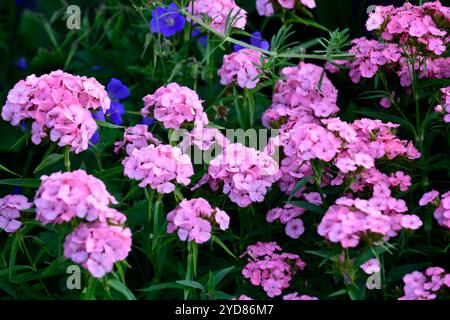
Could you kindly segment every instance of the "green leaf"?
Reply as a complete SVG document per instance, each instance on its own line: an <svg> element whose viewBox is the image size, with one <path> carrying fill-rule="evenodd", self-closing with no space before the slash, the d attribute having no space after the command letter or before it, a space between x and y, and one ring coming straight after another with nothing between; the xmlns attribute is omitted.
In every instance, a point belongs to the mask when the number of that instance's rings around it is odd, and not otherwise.
<svg viewBox="0 0 450 320"><path fill-rule="evenodd" d="M184 290L185 288L185 286L177 283L175 282L171 282L167 283L163 283L151 286L145 289L142 289L138 291L148 292L161 290L168 289L179 289Z"/></svg>
<svg viewBox="0 0 450 320"><path fill-rule="evenodd" d="M40 179L28 178L20 178L18 179L6 179L0 180L0 185L6 185L23 187L28 188L38 188L40 185Z"/></svg>
<svg viewBox="0 0 450 320"><path fill-rule="evenodd" d="M231 267L225 268L217 271L215 272L214 273L213 278L214 276L214 281L215 285L216 285L221 282L226 275L235 271L236 270L235 266L233 266Z"/></svg>
<svg viewBox="0 0 450 320"><path fill-rule="evenodd" d="M198 289L202 291L205 291L205 289L203 285L196 281L192 280L178 280L180 281L176 281L176 283L184 286L189 287L196 289Z"/></svg>
<svg viewBox="0 0 450 320"><path fill-rule="evenodd" d="M289 203L295 206L302 208L306 210L315 212L319 214L324 214L325 210L321 207L313 204L306 201L286 201Z"/></svg>
<svg viewBox="0 0 450 320"><path fill-rule="evenodd" d="M4 166L0 164L0 170L4 171L16 176L20 177L20 175L10 170Z"/></svg>
<svg viewBox="0 0 450 320"><path fill-rule="evenodd" d="M115 279L110 279L112 280L108 280L108 284L114 289L119 292L128 300L137 300L135 296L133 294L128 287L127 287L121 282Z"/></svg>
<svg viewBox="0 0 450 320"><path fill-rule="evenodd" d="M112 177L117 176L122 174L124 169L123 166L118 166L105 170L100 171L95 173L95 176L100 179L102 180L111 178Z"/></svg>
<svg viewBox="0 0 450 320"><path fill-rule="evenodd" d="M103 121L99 121L97 120L96 122L99 127L102 127L114 129L125 129L125 127L124 126L120 126L116 125Z"/></svg>
<svg viewBox="0 0 450 320"><path fill-rule="evenodd" d="M297 182L297 183L291 193L288 199L289 202L295 195L298 191L298 190L309 182L312 178L313 177L306 177Z"/></svg>
<svg viewBox="0 0 450 320"><path fill-rule="evenodd" d="M41 162L35 169L33 173L35 173L44 169L64 159L64 155L62 154L57 154L53 153L55 154L51 154L44 158Z"/></svg>
<svg viewBox="0 0 450 320"><path fill-rule="evenodd" d="M218 244L232 257L236 260L238 260L238 259L230 249L216 236L214 235L212 235L212 242L216 242Z"/></svg>

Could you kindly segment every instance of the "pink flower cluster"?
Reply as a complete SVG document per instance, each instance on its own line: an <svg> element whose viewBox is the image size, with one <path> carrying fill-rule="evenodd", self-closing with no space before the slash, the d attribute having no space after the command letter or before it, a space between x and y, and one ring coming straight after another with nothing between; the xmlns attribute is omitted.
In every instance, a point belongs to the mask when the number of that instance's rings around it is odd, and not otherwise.
<svg viewBox="0 0 450 320"><path fill-rule="evenodd" d="M441 226L450 229L450 191L444 193L438 200L439 192L432 190L432 191L425 193L419 202L419 206L424 206L430 203L432 203L436 208L434 212L434 216L435 218Z"/></svg>
<svg viewBox="0 0 450 320"><path fill-rule="evenodd" d="M331 183L335 185L341 184L346 175L351 174L359 170L374 168L376 160L383 158L391 160L397 157L404 156L411 160L419 158L420 154L411 142L398 139L392 131L399 125L391 123L384 123L380 120L360 119L351 124L342 121L338 118L330 118L310 123L297 122L290 130L282 131L280 135L273 143L282 148L284 155L280 167L282 174L280 181L280 189L287 193L291 193L297 181L307 176L313 176L310 160L319 159L337 167L338 175L333 181L325 168L324 179L320 182L324 185ZM400 173L391 176L391 184L400 186L402 191L410 185L409 177L405 177ZM296 196L300 196L305 187L297 191Z"/></svg>
<svg viewBox="0 0 450 320"><path fill-rule="evenodd" d="M404 296L400 297L399 300L432 300L436 299L439 293L442 289L446 287L450 288L450 273L446 274L444 269L439 267L428 267L424 273L419 271L415 271L411 273L407 274L403 277L404 287Z"/></svg>
<svg viewBox="0 0 450 320"><path fill-rule="evenodd" d="M25 210L31 208L32 203L29 203L27 198L21 195L8 195L0 199L0 229L3 229L5 232L10 233L14 232L19 229L22 223L18 220L20 217L20 211Z"/></svg>
<svg viewBox="0 0 450 320"><path fill-rule="evenodd" d="M90 222L94 221L107 222L108 220L114 223L122 223L127 219L124 215L109 207L110 204L117 204L116 198L110 195L102 181L88 174L81 169L76 171L63 173L59 172L46 176L41 176L41 184L36 194L34 201L36 208L37 220L44 224L54 223L59 224L69 221L76 217Z"/></svg>
<svg viewBox="0 0 450 320"><path fill-rule="evenodd" d="M316 6L315 0L256 0L256 8L260 16L273 16L275 9L273 4L276 4L283 8L288 9L293 9L300 5L302 5L311 9L315 8Z"/></svg>
<svg viewBox="0 0 450 320"><path fill-rule="evenodd" d="M139 186L143 188L147 185L161 193L172 193L175 189L174 179L179 184L189 185L191 181L190 178L194 173L190 157L182 152L178 147L173 147L170 145L159 144L158 146L152 145L139 149L135 149L131 154L123 160L124 171L124 175L132 179L141 180Z"/></svg>
<svg viewBox="0 0 450 320"><path fill-rule="evenodd" d="M438 105L435 107L435 111L444 114L444 122L449 123L450 121L450 86L441 89L442 95L442 103Z"/></svg>
<svg viewBox="0 0 450 320"><path fill-rule="evenodd" d="M292 301L296 300L303 301L301 300L308 301L313 301L318 300L318 298L314 296L304 295L300 295L296 292L294 293L288 294L283 296L283 300L288 300L286 301L292 300Z"/></svg>
<svg viewBox="0 0 450 320"><path fill-rule="evenodd" d="M230 218L227 213L217 208L213 209L207 201L203 198L198 198L189 200L184 199L178 206L167 215L168 226L167 227L167 232L172 233L177 232L179 238L183 241L194 241L199 244L206 242L211 238L212 225L218 225L219 229L223 230L227 230L229 226Z"/></svg>
<svg viewBox="0 0 450 320"><path fill-rule="evenodd" d="M243 49L223 57L223 63L221 67L218 71L218 74L221 78L221 85L230 85L236 82L241 88L254 89L259 82L262 71L262 60L263 54L258 51L251 49Z"/></svg>
<svg viewBox="0 0 450 320"><path fill-rule="evenodd" d="M357 246L362 238L372 243L376 243L382 239L386 241L390 238L396 236L399 231L403 229L407 229L416 230L422 226L422 222L418 216L402 214L408 210L405 201L396 199L389 196L390 190L381 185L376 185L373 197L368 200L358 198L342 197L336 200L336 203L329 208L318 227L318 233L330 241L336 243L341 243L342 247L347 248Z"/></svg>
<svg viewBox="0 0 450 320"><path fill-rule="evenodd" d="M407 2L403 6L396 8L393 6L377 6L374 11L370 13L366 25L368 31L376 30L381 32L381 38L386 41L397 42L402 45L409 44L417 48L423 47L423 49L436 55L441 55L446 49L446 45L450 40L444 26L450 19L450 8L444 6L438 1L433 2L427 2L420 6L415 6Z"/></svg>
<svg viewBox="0 0 450 320"><path fill-rule="evenodd" d="M64 245L64 256L71 259L74 262L83 265L95 278L100 278L112 270L115 262L125 260L132 248L131 229L120 226L110 226L105 223L97 221L93 223L82 223L76 227L74 231L66 237Z"/></svg>
<svg viewBox="0 0 450 320"><path fill-rule="evenodd" d="M144 106L141 110L141 114L145 117L150 115L162 123L166 129L180 129L181 126L186 123L208 124L207 116L203 109L202 102L199 98L196 92L188 88L175 83L172 83L168 85L157 89L155 93L148 95L143 98L144 102Z"/></svg>
<svg viewBox="0 0 450 320"><path fill-rule="evenodd" d="M334 63L347 65L350 69L349 76L354 83L358 83L362 77L365 78L372 78L383 66L388 70L393 68L395 63L401 59L402 55L400 47L396 44L389 43L389 44L379 42L376 40L369 40L363 37L352 40L353 47L348 52L355 55L355 58L350 62L344 62L346 63L335 61ZM327 68L331 71L337 71L334 69L329 67Z"/></svg>
<svg viewBox="0 0 450 320"><path fill-rule="evenodd" d="M288 125L300 121L306 123L312 121L315 117L320 118L327 117L339 111L339 109L336 104L338 91L324 73L323 68L309 63L300 62L297 67L286 67L282 69L282 79L277 82L273 96L272 106L263 114L262 123L267 127L278 127L288 121Z"/></svg>
<svg viewBox="0 0 450 320"><path fill-rule="evenodd" d="M293 276L297 270L303 270L306 265L298 255L290 253L278 253L281 249L276 242L257 242L256 244L248 246L246 251L241 257L248 255L248 262L244 267L242 271L242 275L249 280L254 286L261 286L269 297L281 296L282 290L288 288Z"/></svg>
<svg viewBox="0 0 450 320"><path fill-rule="evenodd" d="M24 80L19 81L9 92L6 103L2 110L2 117L5 121L9 121L14 126L18 126L22 120L32 119L31 131L33 144L38 144L48 136L52 142L58 142L58 146L70 146L72 151L78 153L87 149L89 140L98 128L89 110L95 110L101 107L104 112L110 107L110 100L104 87L96 79L72 75L59 70L38 77L31 75Z"/></svg>
<svg viewBox="0 0 450 320"><path fill-rule="evenodd" d="M123 140L115 142L114 147L115 145L114 152L118 154L121 150L125 150L128 155L132 154L133 150L137 149L141 149L151 144L158 145L162 143L149 131L147 125L140 124L125 129L124 136Z"/></svg>
<svg viewBox="0 0 450 320"><path fill-rule="evenodd" d="M199 19L210 24L211 27L222 33L226 33L227 23L227 19L231 22L230 26L239 29L244 29L247 22L247 12L236 4L234 0L196 0L189 3L186 8L191 11L192 15ZM206 16L209 21L204 21L204 16Z"/></svg>
<svg viewBox="0 0 450 320"><path fill-rule="evenodd" d="M279 177L279 168L277 162L265 153L252 148L249 148L239 143L227 145L222 151L222 153L211 161L209 165L208 172L210 178L223 183L223 192L228 195L230 199L241 207L246 207L252 202L262 202L267 191L271 186Z"/></svg>
<svg viewBox="0 0 450 320"><path fill-rule="evenodd" d="M274 208L267 212L266 219L269 223L279 220L283 224L285 224L285 231L286 235L293 239L298 239L304 232L304 226L302 221L299 217L306 211L304 209L294 206L290 204L286 204L283 208Z"/></svg>
<svg viewBox="0 0 450 320"><path fill-rule="evenodd" d="M125 259L131 249L131 230L122 226L126 221L126 216L114 209L109 207L110 204L117 204L115 198L109 194L103 182L81 170L63 173L58 172L51 175L41 177L41 185L36 194L34 201L36 208L36 218L44 224L68 222L75 218L85 219L88 223L80 223L66 238L64 244L64 253L65 257L84 266L94 277L100 278L111 271L115 262Z"/></svg>

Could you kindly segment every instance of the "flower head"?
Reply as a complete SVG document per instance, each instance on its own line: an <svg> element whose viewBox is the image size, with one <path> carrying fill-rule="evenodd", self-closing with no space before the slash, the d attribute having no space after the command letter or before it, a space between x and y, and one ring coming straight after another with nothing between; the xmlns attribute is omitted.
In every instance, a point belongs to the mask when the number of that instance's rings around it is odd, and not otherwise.
<svg viewBox="0 0 450 320"><path fill-rule="evenodd" d="M152 18L150 24L151 31L154 33L160 33L166 37L170 37L175 34L183 30L185 23L185 19L180 13L178 8L176 4L173 2L166 7L158 6L152 12Z"/></svg>

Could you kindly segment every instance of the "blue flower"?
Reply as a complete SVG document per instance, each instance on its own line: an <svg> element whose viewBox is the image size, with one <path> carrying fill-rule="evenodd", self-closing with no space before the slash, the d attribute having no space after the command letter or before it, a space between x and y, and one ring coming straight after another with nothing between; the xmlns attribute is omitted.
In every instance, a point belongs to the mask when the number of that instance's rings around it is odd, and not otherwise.
<svg viewBox="0 0 450 320"><path fill-rule="evenodd" d="M270 46L269 42L262 38L262 36L260 32L253 32L250 38L250 43L252 46L260 48L264 50L268 50L270 47ZM239 45L234 45L234 51L236 52L242 49L244 49L245 48Z"/></svg>
<svg viewBox="0 0 450 320"><path fill-rule="evenodd" d="M113 100L121 100L127 98L130 94L128 87L125 85L119 80L115 78L112 78L107 86L107 90L109 97Z"/></svg>
<svg viewBox="0 0 450 320"><path fill-rule="evenodd" d="M119 101L126 98L130 95L129 88L118 79L112 77L106 88L111 101L110 107L105 114L102 110L92 113L93 118L99 121L106 121L106 116L109 116L109 120L116 125L121 125L123 121L122 116L126 112L124 105ZM94 145L98 143L99 139L99 131L97 130L93 136L90 141Z"/></svg>
<svg viewBox="0 0 450 320"><path fill-rule="evenodd" d="M19 59L15 61L15 65L19 68L23 70L27 69L28 65L26 59L23 57L19 58Z"/></svg>
<svg viewBox="0 0 450 320"><path fill-rule="evenodd" d="M177 5L174 3L172 3L166 8L159 6L154 10L152 12L152 18L150 24L151 31L154 33L162 33L165 37L169 37L182 30L183 30L185 23L185 18L180 14Z"/></svg>
<svg viewBox="0 0 450 320"><path fill-rule="evenodd" d="M197 40L201 46L206 47L207 45L208 38L206 35L202 35L201 32L202 32L200 28L194 28L191 33L192 37L198 37Z"/></svg>
<svg viewBox="0 0 450 320"><path fill-rule="evenodd" d="M147 125L147 126L151 126L154 122L155 124L155 119L147 116L148 117L143 117L142 122L140 123Z"/></svg>

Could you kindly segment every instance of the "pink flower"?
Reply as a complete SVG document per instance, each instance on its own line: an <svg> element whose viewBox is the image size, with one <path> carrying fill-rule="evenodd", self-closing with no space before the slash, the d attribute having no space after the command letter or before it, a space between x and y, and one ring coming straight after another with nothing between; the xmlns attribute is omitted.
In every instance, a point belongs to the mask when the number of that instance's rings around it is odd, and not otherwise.
<svg viewBox="0 0 450 320"><path fill-rule="evenodd" d="M401 219L401 224L404 228L409 229L415 230L421 227L423 224L419 217L415 215L404 215Z"/></svg>
<svg viewBox="0 0 450 320"><path fill-rule="evenodd" d="M235 0L196 0L186 5L186 8L198 19L203 20L205 15L209 20L204 23L210 23L211 27L222 33L225 33L226 24L229 19L231 19L231 26L240 29L244 29L247 21L247 12L243 9L236 5Z"/></svg>
<svg viewBox="0 0 450 320"><path fill-rule="evenodd" d="M377 273L381 271L380 264L378 260L379 259L374 258L372 259L371 259L362 264L360 267L365 273L370 275L371 274Z"/></svg>
<svg viewBox="0 0 450 320"><path fill-rule="evenodd" d="M109 226L101 221L88 224L82 223L70 234L66 238L64 244L64 256L76 263L81 264L96 278L101 278L107 273L112 271L115 262L125 260L131 250L132 241L130 229L119 226Z"/></svg>
<svg viewBox="0 0 450 320"><path fill-rule="evenodd" d="M256 7L259 15L264 16L271 16L274 14L274 10L273 3L277 3L281 7L287 9L295 9L297 5L302 5L308 8L312 9L316 7L315 0L256 0Z"/></svg>
<svg viewBox="0 0 450 320"><path fill-rule="evenodd" d="M179 148L161 144L157 146L151 145L141 149L136 149L127 157L123 160L124 170L124 175L132 179L141 180L139 186L143 188L147 185L161 193L172 193L175 189L174 181L180 184L189 185L191 181L190 177L194 174L191 160L188 155L182 153Z"/></svg>
<svg viewBox="0 0 450 320"><path fill-rule="evenodd" d="M286 223L285 229L286 235L287 235L293 239L298 239L304 232L304 226L302 220L298 219L293 219Z"/></svg>
<svg viewBox="0 0 450 320"><path fill-rule="evenodd" d="M221 67L218 71L218 74L221 78L221 85L228 85L236 83L242 88L254 89L259 82L259 78L262 72L262 59L263 55L258 51L251 49L243 49L223 57L223 63Z"/></svg>
<svg viewBox="0 0 450 320"><path fill-rule="evenodd" d="M305 295L299 295L299 294L295 292L295 293L288 294L283 296L283 300L318 300L318 298L313 296Z"/></svg>
<svg viewBox="0 0 450 320"><path fill-rule="evenodd" d="M229 196L230 200L242 207L246 207L252 202L262 202L268 189L279 177L279 169L277 164L271 157L266 154L251 148L248 148L241 144L228 144L222 151L222 153L212 160L209 165L208 172L210 178L218 182L223 182L223 192Z"/></svg>
<svg viewBox="0 0 450 320"><path fill-rule="evenodd" d="M110 204L117 204L116 199L107 191L103 182L81 170L63 173L59 172L46 176L41 176L41 184L36 194L34 201L36 208L36 219L45 224L54 223L58 224L69 221L76 217L83 219L89 222L96 221L105 222L110 221L114 223L122 223L127 219L124 215L109 207Z"/></svg>
<svg viewBox="0 0 450 320"><path fill-rule="evenodd" d="M202 103L196 92L186 87L178 85L176 82L160 88L153 94L148 95L143 98L144 102L144 106L141 110L141 114L145 117L151 115L158 121L162 122L165 128L180 129L181 126L186 123L197 123L205 125L208 123L207 117L203 110Z"/></svg>
<svg viewBox="0 0 450 320"><path fill-rule="evenodd" d="M271 107L263 114L262 121L266 127L279 127L282 125L287 127L296 122L309 123L315 118L329 117L340 110L336 105L337 99L337 91L324 72L324 68L311 64L302 62L296 67L286 67L282 69L282 77L276 84ZM320 83L320 91L318 89Z"/></svg>
<svg viewBox="0 0 450 320"><path fill-rule="evenodd" d="M294 272L298 269L302 270L306 265L297 254L285 253L277 253L277 251L282 249L274 242L267 243L260 242L248 246L246 251L241 257L248 255L248 262L244 267L242 271L242 275L249 280L254 286L261 286L269 297L281 296L282 290L288 288L293 276Z"/></svg>
<svg viewBox="0 0 450 320"><path fill-rule="evenodd" d="M445 270L439 267L429 267L424 273L417 271L407 274L403 277L404 287L404 295L398 299L401 300L433 300L437 298L437 295L444 285L448 286L448 279L450 274L445 274Z"/></svg>
<svg viewBox="0 0 450 320"><path fill-rule="evenodd" d="M443 194L442 194L439 205L434 212L434 216L440 225L446 228L450 229L450 191L447 192Z"/></svg>
<svg viewBox="0 0 450 320"><path fill-rule="evenodd" d="M32 204L28 202L27 198L21 195L8 195L0 199L0 229L3 229L5 232L10 233L14 232L19 229L21 225L20 219L20 211L26 210L30 208Z"/></svg>
<svg viewBox="0 0 450 320"><path fill-rule="evenodd" d="M213 209L205 199L201 198L189 200L184 199L175 209L168 213L167 218L168 221L167 232L172 233L177 232L177 233L181 241L194 241L199 244L206 242L211 238L211 234L212 224L217 224L221 230L227 230L229 226L230 218L225 212L217 208Z"/></svg>
<svg viewBox="0 0 450 320"><path fill-rule="evenodd" d="M104 87L93 78L82 77L69 74L59 70L37 77L33 75L29 76L24 80L19 81L9 93L6 103L2 110L2 118L17 127L23 120L32 119L32 135L31 139L34 144L40 144L43 139L50 138L52 142L57 142L59 147L70 146L71 151L79 153L87 149L89 141L98 128L89 110L95 110L101 107L103 112L110 108L110 100Z"/></svg>
<svg viewBox="0 0 450 320"><path fill-rule="evenodd" d="M151 144L158 145L162 143L158 139L154 137L152 133L148 131L147 125L142 124L131 127L125 129L124 138L123 140L115 142L114 147L115 145L114 152L119 153L123 148L129 156L131 155L134 149L140 149L145 147Z"/></svg>
<svg viewBox="0 0 450 320"><path fill-rule="evenodd" d="M441 104L435 107L435 111L439 113L442 113L444 116L443 120L447 123L450 122L450 86L441 89L442 95Z"/></svg>

